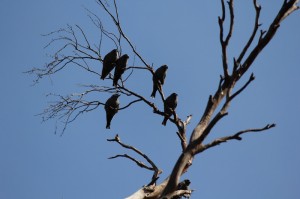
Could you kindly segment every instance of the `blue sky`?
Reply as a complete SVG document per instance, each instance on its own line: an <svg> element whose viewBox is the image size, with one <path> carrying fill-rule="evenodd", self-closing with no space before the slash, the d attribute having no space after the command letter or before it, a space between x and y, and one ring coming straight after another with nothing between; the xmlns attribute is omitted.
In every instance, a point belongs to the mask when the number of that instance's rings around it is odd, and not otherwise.
<svg viewBox="0 0 300 199"><path fill-rule="evenodd" d="M165 128L160 124L162 118L152 114L152 110L142 104L137 104L129 109L120 111L114 119L110 130L105 130L105 116L103 107L80 117L74 123L70 124L62 137L54 133L55 121L41 123L41 118L36 115L49 105L53 98L46 98L45 94L53 92L64 95L82 91L78 84L103 84L98 77L88 75L71 68L31 86L33 77L22 73L32 67L43 66L48 59L47 54L54 50L43 48L51 38L45 38L40 35L68 25L80 24L96 44L100 35L88 19L84 6L97 13L103 20L106 27L113 30L108 17L94 1L64 0L16 1L2 0L0 8L0 20L2 27L0 31L1 82L0 147L0 199L70 199L123 198L149 182L152 173L141 169L131 162L124 159L107 160L107 158L116 154L130 153L117 145L106 141L118 133L124 142L135 146L150 156L163 172L160 179L167 177L180 153L180 144L176 134L176 128L169 123ZM214 148L198 156L189 171L183 178L188 178L192 181L191 188L196 190L192 198L268 198L279 199L283 198L296 199L300 198L300 161L298 140L300 139L299 125L300 97L298 84L300 71L299 66L300 39L299 10L284 21L275 37L259 56L248 73L254 72L256 79L231 105L228 116L221 121L214 129L208 140L249 128L258 128L274 122L277 127L262 133L245 135L242 142L233 141ZM217 18L221 13L220 1L157 1L120 1L119 9L124 30L146 61L157 67L163 64L168 64L169 68L164 88L167 95L176 91L179 95L178 113L182 119L190 114L194 115L187 131L188 137L202 115L208 96L215 92L222 69ZM251 33L254 16L252 1L242 2L236 1L236 25L229 49L229 63L239 53ZM151 77L139 71L132 75L129 85L150 99L151 87ZM281 1L273 1L261 0L262 9L261 18L262 28L266 29L281 5ZM129 63L141 64L133 61L133 54L125 44L124 49L130 56ZM110 43L102 47L102 52L108 52L114 46ZM162 105L158 98L153 100L161 109ZM98 95L103 102L109 95ZM101 63L93 63L95 68L101 69ZM125 97L121 96L121 103L129 100Z"/></svg>

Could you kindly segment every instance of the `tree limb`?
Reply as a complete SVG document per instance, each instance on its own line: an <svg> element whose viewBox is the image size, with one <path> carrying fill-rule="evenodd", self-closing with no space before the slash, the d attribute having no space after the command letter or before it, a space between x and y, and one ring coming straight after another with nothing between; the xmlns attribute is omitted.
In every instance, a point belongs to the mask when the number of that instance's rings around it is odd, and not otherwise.
<svg viewBox="0 0 300 199"><path fill-rule="evenodd" d="M237 80L241 78L241 77L250 67L256 58L263 49L269 43L276 33L279 27L281 22L289 15L300 7L296 4L300 1L298 0L290 0L288 1L284 1L283 5L282 6L277 15L271 24L265 35L261 37L258 43L251 52L247 58L242 65L242 66L239 70L239 74L242 75L236 77Z"/></svg>
<svg viewBox="0 0 300 199"><path fill-rule="evenodd" d="M268 130L276 126L275 124L267 124L266 126L262 128L250 129L245 130L241 131L238 132L233 135L220 138L216 139L212 142L203 146L202 150L199 150L198 153L202 152L208 149L218 145L222 143L224 143L230 140L242 140L242 139L241 135L246 133L255 132L259 132L263 131Z"/></svg>
<svg viewBox="0 0 300 199"><path fill-rule="evenodd" d="M137 160L136 159L132 157L127 154L122 154L124 155L117 155L107 158L110 159L114 159L120 157L128 158L129 159L136 163L139 167L144 168L148 170L149 170L153 171L154 169L155 168L149 167L142 162Z"/></svg>
<svg viewBox="0 0 300 199"><path fill-rule="evenodd" d="M260 27L259 20L261 10L261 6L259 5L257 5L257 0L253 0L254 7L256 12L256 15L254 27L253 31L249 39L239 56L237 60L236 59L237 64L240 64L243 58L253 41L257 32L258 28Z"/></svg>
<svg viewBox="0 0 300 199"><path fill-rule="evenodd" d="M291 13L299 8L296 4L298 3L298 0L291 0L289 1L285 1L278 13L276 17L270 26L265 36L260 39L259 42L241 66L240 68L234 71L230 81L224 81L222 84L221 89L218 89L214 95L210 96L205 110L198 124L194 129L190 138L190 142L185 151L181 154L176 163L174 167L170 176L170 179L162 194L164 196L171 193L175 191L180 179L180 177L183 173L184 169L190 160L193 159L197 152L200 151L203 146L202 143L204 139L208 134L210 130L217 122L226 112L220 112L214 119L215 121L210 122L213 114L225 96L229 96L231 91L234 87L236 83L245 73L250 67L253 62L257 56L261 51L270 41L273 37L277 31L280 24L285 17ZM222 3L223 16L221 19L219 16L219 22L221 28L222 22L221 20L225 18L223 0ZM243 88L234 95L234 97L247 87L247 83ZM223 69L226 69L226 62L223 56ZM222 38L222 33L220 33L220 38ZM237 65L236 63L233 64Z"/></svg>
<svg viewBox="0 0 300 199"><path fill-rule="evenodd" d="M230 12L230 26L229 31L224 41L224 30L223 26L225 19L226 13L225 9L224 0L221 0L222 8L222 17L219 17L219 20L218 20L220 28L220 41L222 49L222 53L223 69L225 79L226 81L229 76L227 58L227 47L230 39L232 35L234 24L234 15L233 0L230 0L228 3L229 8Z"/></svg>
<svg viewBox="0 0 300 199"><path fill-rule="evenodd" d="M120 21L113 16L113 15L107 8L102 1L103 0L97 0L98 4L102 6L103 8L109 15L112 19L114 23L118 28L119 32L122 36L127 42L131 48L132 50L139 58L149 70L149 71L153 73L153 71L151 69L150 65L146 63L146 62L142 57L136 50L134 46L129 39L124 33L122 28L120 24Z"/></svg>
<svg viewBox="0 0 300 199"><path fill-rule="evenodd" d="M149 157L136 148L132 146L122 143L118 134L117 134L114 139L107 139L107 141L112 142L116 142L120 145L125 148L133 151L144 158L152 167L152 168L147 166L143 163L142 163L131 157L127 155L126 154L122 156L128 158L132 160L141 167L144 168L151 170L155 171L154 172L152 179L149 185L151 185L155 183L158 178L158 177L162 172ZM118 155L118 157L121 157L121 155Z"/></svg>

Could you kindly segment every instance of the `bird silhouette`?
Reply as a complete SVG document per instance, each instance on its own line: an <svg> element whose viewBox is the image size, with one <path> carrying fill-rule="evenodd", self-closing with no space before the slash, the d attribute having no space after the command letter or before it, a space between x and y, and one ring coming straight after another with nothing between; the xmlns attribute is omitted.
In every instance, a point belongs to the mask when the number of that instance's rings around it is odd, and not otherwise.
<svg viewBox="0 0 300 199"><path fill-rule="evenodd" d="M112 120L114 116L118 111L119 107L119 101L118 99L120 95L119 94L115 94L111 96L106 102L104 107L106 112L106 121L107 121L106 125L106 129L110 129L110 125Z"/></svg>
<svg viewBox="0 0 300 199"><path fill-rule="evenodd" d="M121 77L124 72L125 72L127 64L127 62L129 58L130 57L126 54L122 55L116 62L116 67L114 72L113 85L113 86L117 86L118 81Z"/></svg>
<svg viewBox="0 0 300 199"><path fill-rule="evenodd" d="M157 69L154 74L152 79L153 81L153 90L151 96L153 98L155 98L156 93L159 88L161 91L161 87L164 83L166 76L166 74L168 67L167 65L163 65Z"/></svg>
<svg viewBox="0 0 300 199"><path fill-rule="evenodd" d="M113 50L107 54L105 56L103 60L103 66L102 70L101 79L103 79L104 80L107 75L112 71L115 66L116 62L118 58L118 53L117 49L115 49Z"/></svg>
<svg viewBox="0 0 300 199"><path fill-rule="evenodd" d="M189 187L188 187L190 184L191 183L190 180L187 179L183 181L178 184L177 189L178 190L189 190ZM172 199L179 199L186 198L190 198L189 195L188 193L188 195L178 196L172 197Z"/></svg>
<svg viewBox="0 0 300 199"><path fill-rule="evenodd" d="M178 95L176 93L172 93L169 97L168 96L164 102L164 110L165 116L163 121L162 124L163 125L165 126L167 122L167 121L171 116L175 110L177 106L178 100Z"/></svg>
<svg viewBox="0 0 300 199"><path fill-rule="evenodd" d="M190 188L188 187L191 183L189 179L186 179L184 180L178 184L177 189L178 190L187 190Z"/></svg>

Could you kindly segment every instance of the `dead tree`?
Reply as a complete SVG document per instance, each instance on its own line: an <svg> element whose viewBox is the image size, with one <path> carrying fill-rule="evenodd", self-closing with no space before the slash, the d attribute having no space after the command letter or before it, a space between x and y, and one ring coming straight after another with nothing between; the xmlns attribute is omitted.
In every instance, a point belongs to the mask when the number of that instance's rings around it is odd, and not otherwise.
<svg viewBox="0 0 300 199"><path fill-rule="evenodd" d="M153 171L153 175L147 186L142 187L126 199L165 199L190 197L193 191L188 186L190 182L186 180L181 181L182 174L187 172L196 156L208 149L231 140L242 140L242 135L246 133L259 132L275 127L275 124L266 124L265 127L242 130L231 135L219 138L209 143L204 142L207 136L211 133L214 126L227 115L230 103L242 93L255 78L254 74L250 74L245 84L239 88L235 88L238 81L246 76L247 72L259 54L269 43L286 17L298 9L298 0L284 0L282 5L274 19L267 30L260 30L260 20L261 7L256 0L253 0L253 9L255 16L253 30L239 55L229 58L227 51L234 29L235 15L234 0L230 0L226 3L221 0L222 13L218 19L219 29L219 37L222 54L222 73L214 94L209 96L206 105L205 111L188 139L186 135L186 128L193 116L189 115L184 121L176 112L175 107L169 110L167 114L145 96L128 87L126 83L131 78L131 74L136 70L142 70L151 76L155 75L155 69L146 62L142 55L138 52L123 30L119 15L116 0L112 1L110 8L105 0L96 0L100 6L112 20L117 30L116 32L110 32L104 27L100 18L94 13L88 10L89 16L92 22L101 32L98 45L94 45L87 36L85 31L78 25L57 30L46 35L52 38L47 47L61 41L62 45L52 56L52 60L42 68L34 68L27 73L37 75L36 82L45 77L53 75L62 70L67 70L69 66L79 67L85 72L99 77L99 85L84 85L85 91L78 94L72 94L67 96L57 95L58 101L52 104L41 114L44 120L56 118L64 121L63 133L69 123L74 121L79 116L106 104L95 97L91 100L90 95L97 93L117 93L130 99L128 103L116 111L133 107L137 103L143 103L152 109L154 114L163 117L168 116L171 123L177 127L177 134L181 144L182 152L179 156L169 177L159 183L157 181L162 171L148 156L138 149L122 142L118 135L108 141L117 143L123 147L131 150L147 161L148 165L127 154L114 156L110 159L121 157L128 158L142 168ZM129 45L135 58L144 64L140 66L128 66L122 69L123 77L113 86L103 86L100 72L93 67L94 63L98 64L103 61L104 55L101 51L103 39L107 39L114 44L120 55L125 54L122 50L123 42ZM157 86L161 102L165 102L163 83L158 81ZM224 32L224 24L226 17L229 17L228 33ZM112 83L113 77L111 73L104 81ZM228 59L233 59L233 65L229 66Z"/></svg>

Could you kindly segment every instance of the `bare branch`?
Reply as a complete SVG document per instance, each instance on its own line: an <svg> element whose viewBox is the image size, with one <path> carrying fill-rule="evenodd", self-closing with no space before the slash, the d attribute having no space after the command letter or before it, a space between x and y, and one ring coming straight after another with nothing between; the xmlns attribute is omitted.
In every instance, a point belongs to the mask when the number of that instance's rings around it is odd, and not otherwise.
<svg viewBox="0 0 300 199"><path fill-rule="evenodd" d="M41 114L37 114L42 116L43 121L48 121L46 120L57 118L58 121L62 121L64 125L61 134L62 135L66 129L67 125L72 122L84 113L87 113L98 108L100 105L104 105L104 103L98 100L88 100L90 94L99 92L110 93L115 93L115 90L113 88L100 86L90 85L80 85L83 87L89 88L81 93L76 93L69 95L65 96L54 94L48 94L47 97L51 96L58 98L56 101L50 103L49 107L46 108ZM131 104L127 105L130 106Z"/></svg>
<svg viewBox="0 0 300 199"><path fill-rule="evenodd" d="M275 124L269 124L262 128L253 129L249 129L241 131L238 132L233 135L220 138L217 139L210 143L203 146L202 151L201 149L198 153L202 152L208 149L218 145L222 143L224 143L230 140L242 140L242 139L241 135L246 133L255 132L259 132L267 130L272 128L276 126Z"/></svg>
<svg viewBox="0 0 300 199"><path fill-rule="evenodd" d="M164 115L164 113L158 110L158 109L155 105L155 104L151 102L142 96L133 91L128 89L123 86L122 86L117 87L121 90L123 90L138 98L142 100L144 102L149 106L152 108L153 108L153 112L154 112L158 114Z"/></svg>
<svg viewBox="0 0 300 199"><path fill-rule="evenodd" d="M60 71L70 65L74 64L84 70L95 75L99 75L99 73L91 68L85 60L89 60L98 62L100 55L97 50L93 49L90 45L84 32L80 26L76 25L76 27L80 32L84 38L86 45L80 43L79 38L76 32L72 27L73 26L68 25L66 29L60 29L56 31L51 32L43 36L57 36L49 42L44 48L50 48L53 44L58 42L63 43L62 47L55 51L53 56L49 56L52 60L48 63L42 68L34 68L24 73L35 74L36 76L35 83L38 83L41 78L52 75Z"/></svg>
<svg viewBox="0 0 300 199"><path fill-rule="evenodd" d="M258 29L260 25L259 22L260 13L261 9L261 6L257 4L257 0L253 0L254 7L256 12L255 22L253 31L248 41L243 49L236 62L237 62L237 64L241 63L242 60L247 51L252 43L254 39Z"/></svg>
<svg viewBox="0 0 300 199"><path fill-rule="evenodd" d="M199 145L199 143L202 143L206 137L210 132L215 125L225 116L228 115L227 109L229 108L230 102L246 88L255 78L253 74L254 73L252 73L249 79L243 87L237 91L232 95L231 96L229 92L229 96L226 100L224 104L221 109L211 121L198 139L193 144L193 145L197 145L199 146L197 150L201 150L202 146ZM233 88L231 88L227 90L231 90Z"/></svg>
<svg viewBox="0 0 300 199"><path fill-rule="evenodd" d="M224 74L226 81L229 76L227 58L227 47L229 43L229 41L232 35L234 23L234 13L233 4L233 0L230 0L228 3L229 8L230 12L230 26L229 31L224 41L224 30L223 26L225 19L226 13L225 9L224 0L221 0L222 8L222 17L219 17L219 20L218 20L220 28L220 41L222 49L222 54L223 68Z"/></svg>
<svg viewBox="0 0 300 199"><path fill-rule="evenodd" d="M252 73L249 79L244 86L232 95L230 97L229 101L231 101L245 89L255 78L254 74Z"/></svg>
<svg viewBox="0 0 300 199"><path fill-rule="evenodd" d="M62 120L62 121L64 125L61 134L62 135L66 129L67 125L75 120L80 115L84 113L86 113L96 109L99 105L103 105L105 104L99 101L87 101L83 99L84 96L93 91L87 91L81 94L75 94L68 96L64 97L60 95L48 94L51 96L55 96L59 98L61 100L52 104L41 113L37 115L42 115L43 122L44 121L46 121L50 119L58 118L58 120Z"/></svg>
<svg viewBox="0 0 300 199"><path fill-rule="evenodd" d="M143 157L152 167L153 168L149 170L153 170L154 172L151 182L155 183L155 182L158 178L158 177L162 172L162 171L158 169L158 168L150 158L139 150L132 146L122 143L119 136L117 134L114 139L107 139L107 141L114 142L116 142L123 147L131 150ZM144 164L139 165L140 162L135 160L136 159L132 159L128 157L126 157L136 162L139 166L143 165ZM144 166L143 168L145 168Z"/></svg>
<svg viewBox="0 0 300 199"><path fill-rule="evenodd" d="M139 102L143 100L139 99L136 99L138 100L135 100L131 102L127 105L121 108L118 109L121 110L122 110L127 108L133 104Z"/></svg>
<svg viewBox="0 0 300 199"><path fill-rule="evenodd" d="M190 122L192 118L192 115L191 115L187 116L187 117L186 121L182 121L180 120L176 123L178 124L177 126L179 130L180 131L176 132L181 142L182 150L183 152L186 149L187 145L186 128L186 127Z"/></svg>
<svg viewBox="0 0 300 199"><path fill-rule="evenodd" d="M260 36L258 42L259 43L260 43L263 37L267 31L261 30L260 31Z"/></svg>
<svg viewBox="0 0 300 199"><path fill-rule="evenodd" d="M80 31L82 35L83 35L85 40L87 44L87 48L89 49L90 48L90 44L84 32L80 26L78 25L75 26L80 30ZM96 51L96 53L97 53L97 52Z"/></svg>
<svg viewBox="0 0 300 199"><path fill-rule="evenodd" d="M230 25L228 34L225 40L225 45L227 46L229 43L229 41L231 37L233 32L234 22L234 11L233 0L230 0L228 3L230 14Z"/></svg>
<svg viewBox="0 0 300 199"><path fill-rule="evenodd" d="M135 162L139 167L144 168L148 170L154 171L153 170L155 169L151 167L149 167L142 162L137 160L134 158L126 154L122 154L124 155L118 155L111 157L107 158L110 159L116 159L114 158L122 157L127 158Z"/></svg>
<svg viewBox="0 0 300 199"><path fill-rule="evenodd" d="M136 69L149 70L147 67L131 66L130 66L125 69L127 70L132 69Z"/></svg>
<svg viewBox="0 0 300 199"><path fill-rule="evenodd" d="M150 65L146 63L146 62L142 57L137 51L134 46L129 39L125 34L120 24L119 20L114 17L112 13L108 10L106 4L105 6L103 2L101 1L103 0L97 0L98 4L102 6L103 8L109 15L110 16L114 23L117 27L119 31L119 32L122 36L127 42L131 48L132 50L139 58L149 70L151 73L151 69L150 71L151 68Z"/></svg>
<svg viewBox="0 0 300 199"><path fill-rule="evenodd" d="M280 23L288 16L292 13L300 8L297 4L298 4L299 0L285 0L283 4L282 9L284 11L284 15L282 17L279 22Z"/></svg>
<svg viewBox="0 0 300 199"><path fill-rule="evenodd" d="M163 116L165 116L165 113L159 110L155 104L151 102L141 95L123 86L120 86L119 84L118 89L125 91L131 95L135 96L136 97L142 101L146 104L153 109L153 113ZM176 124L176 126L180 129L182 129L180 121L181 121L180 119L175 117L174 119L170 118L169 119L172 123ZM176 112L175 111L173 115L177 116Z"/></svg>
<svg viewBox="0 0 300 199"><path fill-rule="evenodd" d="M247 58L242 65L242 66L239 70L239 74L241 74L242 75L236 78L239 79L250 67L256 58L263 49L269 43L276 33L279 27L281 22L289 15L300 7L296 4L300 1L298 0L290 0L289 2L285 1L282 6L277 15L271 24L265 35L261 37L258 43L251 52Z"/></svg>
<svg viewBox="0 0 300 199"><path fill-rule="evenodd" d="M220 20L224 22L225 21L226 13L224 0L221 0L222 16ZM223 36L222 37L223 39Z"/></svg>

